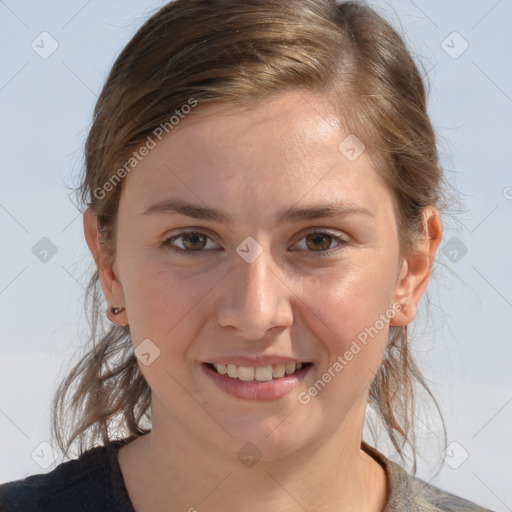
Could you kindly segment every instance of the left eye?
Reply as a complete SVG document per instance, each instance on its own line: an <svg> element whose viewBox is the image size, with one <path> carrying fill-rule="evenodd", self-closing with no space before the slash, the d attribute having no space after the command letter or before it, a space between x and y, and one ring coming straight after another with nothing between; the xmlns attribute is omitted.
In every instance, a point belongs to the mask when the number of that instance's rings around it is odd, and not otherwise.
<svg viewBox="0 0 512 512"><path fill-rule="evenodd" d="M201 232L192 231L188 231L173 236L165 240L161 245L167 247L173 251L190 255L194 252L204 252L203 249L212 249L212 247L208 247L208 241L216 245L209 236ZM319 253L319 256L329 255L338 250L335 244L334 249L332 243L336 242L338 246L348 245L348 242L340 236L324 231L313 231L308 233L299 240L305 240L305 246L301 249L314 249L309 251ZM174 242L180 240L182 247L177 246Z"/></svg>
<svg viewBox="0 0 512 512"><path fill-rule="evenodd" d="M335 246L333 251L332 242L336 242L339 246L348 245L347 241L341 237L324 231L312 231L304 236L301 240L305 240L306 249L311 249L315 247L321 250L314 250L311 252L320 252L319 256L329 255L336 251Z"/></svg>

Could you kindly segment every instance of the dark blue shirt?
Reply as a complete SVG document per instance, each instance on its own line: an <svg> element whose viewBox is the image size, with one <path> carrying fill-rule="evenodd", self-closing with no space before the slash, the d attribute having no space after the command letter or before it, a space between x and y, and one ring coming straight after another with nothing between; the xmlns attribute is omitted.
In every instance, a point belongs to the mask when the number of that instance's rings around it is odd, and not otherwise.
<svg viewBox="0 0 512 512"><path fill-rule="evenodd" d="M0 485L0 512L135 512L126 489L117 457L119 448L130 440L112 441L108 446L92 448L77 459L64 462L48 473L35 475ZM400 466L363 441L360 447L384 467L388 478L388 498L384 512L493 512L471 502L433 486L409 474Z"/></svg>
<svg viewBox="0 0 512 512"><path fill-rule="evenodd" d="M77 459L61 463L53 470L45 474L32 475L22 480L18 480L0 485L0 512L135 512L130 501L122 476L121 470L117 460L117 453L119 449L126 441L113 441L108 447L98 447L88 450Z"/></svg>

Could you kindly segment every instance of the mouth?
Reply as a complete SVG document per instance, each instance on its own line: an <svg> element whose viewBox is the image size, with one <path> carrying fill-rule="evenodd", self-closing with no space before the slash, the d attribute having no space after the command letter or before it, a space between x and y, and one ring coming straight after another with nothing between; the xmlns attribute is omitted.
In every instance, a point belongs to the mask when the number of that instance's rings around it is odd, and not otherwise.
<svg viewBox="0 0 512 512"><path fill-rule="evenodd" d="M220 375L239 380L249 382L253 381L264 382L275 380L299 373L302 370L306 370L313 363L307 362L295 363L290 363L254 367L240 366L229 363L224 364L210 363L203 363L204 365L218 373Z"/></svg>
<svg viewBox="0 0 512 512"><path fill-rule="evenodd" d="M308 376L314 365L310 362L288 363L275 364L271 366L260 366L256 367L240 366L230 363L214 363L202 362L200 366L207 377L219 388L224 392L236 398L247 400L266 401L279 399L297 389Z"/></svg>

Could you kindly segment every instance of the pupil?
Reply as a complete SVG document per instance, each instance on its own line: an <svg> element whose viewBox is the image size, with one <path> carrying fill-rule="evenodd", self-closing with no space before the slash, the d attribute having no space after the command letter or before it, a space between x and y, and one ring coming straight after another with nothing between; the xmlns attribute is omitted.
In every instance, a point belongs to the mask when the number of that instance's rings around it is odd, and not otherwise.
<svg viewBox="0 0 512 512"><path fill-rule="evenodd" d="M329 235L324 235L315 233L313 234L308 235L308 241L313 240L313 243L316 244L321 243L322 241L324 242L320 248L321 249L326 249L330 247ZM308 245L311 249L311 247L308 242Z"/></svg>
<svg viewBox="0 0 512 512"><path fill-rule="evenodd" d="M185 235L184 238L184 245L189 249L196 249L201 248L204 246L204 240L205 236L197 233L193 233L195 234ZM195 246L193 245L198 243L199 239L203 244L202 246L200 243L200 247ZM189 247L190 244L187 243L187 241L191 241L192 247Z"/></svg>

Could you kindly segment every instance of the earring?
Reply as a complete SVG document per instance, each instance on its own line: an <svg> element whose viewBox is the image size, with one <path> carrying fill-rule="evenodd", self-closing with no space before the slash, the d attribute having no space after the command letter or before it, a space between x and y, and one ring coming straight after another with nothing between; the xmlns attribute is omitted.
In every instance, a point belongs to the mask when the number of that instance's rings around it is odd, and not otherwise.
<svg viewBox="0 0 512 512"><path fill-rule="evenodd" d="M114 315L117 315L123 311L125 311L125 308L123 307L121 308L113 307L112 306L111 311Z"/></svg>

